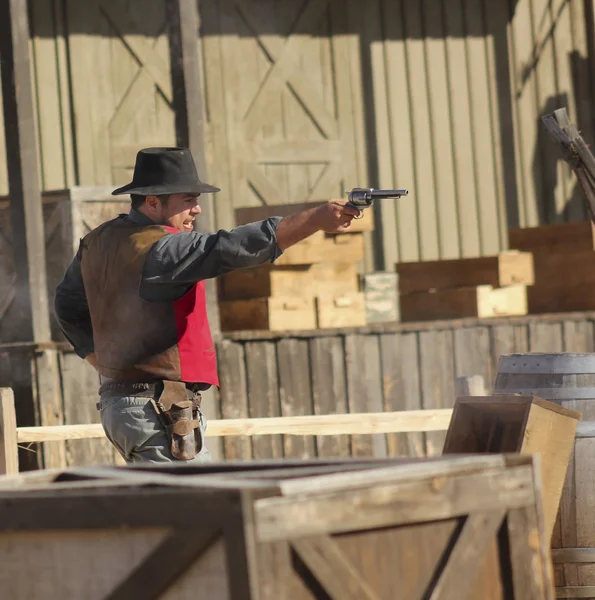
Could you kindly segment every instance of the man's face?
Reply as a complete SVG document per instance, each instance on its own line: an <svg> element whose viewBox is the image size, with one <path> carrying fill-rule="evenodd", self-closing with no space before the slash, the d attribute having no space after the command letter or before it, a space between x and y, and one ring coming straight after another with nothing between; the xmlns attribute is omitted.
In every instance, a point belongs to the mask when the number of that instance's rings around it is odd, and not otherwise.
<svg viewBox="0 0 595 600"><path fill-rule="evenodd" d="M154 222L170 226L181 231L193 231L193 224L196 217L201 214L201 209L198 203L198 196L185 194L172 194L165 203L155 196L147 197L146 202L151 213L150 215Z"/></svg>

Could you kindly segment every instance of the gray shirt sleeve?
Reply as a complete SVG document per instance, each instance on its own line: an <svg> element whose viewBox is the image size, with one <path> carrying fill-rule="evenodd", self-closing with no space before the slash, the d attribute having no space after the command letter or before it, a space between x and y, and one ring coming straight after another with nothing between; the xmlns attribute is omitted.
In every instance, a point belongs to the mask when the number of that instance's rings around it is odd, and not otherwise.
<svg viewBox="0 0 595 600"><path fill-rule="evenodd" d="M220 276L233 270L261 265L268 261L272 262L282 254L277 244L276 229L282 217L272 217L261 221L240 226L228 231L223 230L213 233L184 232L166 236L156 243L149 253L145 262L139 293L145 301L170 301L181 297L196 282Z"/></svg>
<svg viewBox="0 0 595 600"><path fill-rule="evenodd" d="M77 355L84 358L94 350L93 332L89 310L78 257L75 257L67 270L63 279L57 287L54 298L54 311L59 325L63 334L73 347Z"/></svg>

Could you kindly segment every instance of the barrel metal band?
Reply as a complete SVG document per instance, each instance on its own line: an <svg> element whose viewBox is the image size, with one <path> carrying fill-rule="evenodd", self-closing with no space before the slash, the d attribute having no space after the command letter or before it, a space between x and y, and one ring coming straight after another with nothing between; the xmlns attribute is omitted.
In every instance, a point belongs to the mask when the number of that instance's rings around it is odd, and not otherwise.
<svg viewBox="0 0 595 600"><path fill-rule="evenodd" d="M498 367L498 374L513 374L511 373L526 374L536 373L543 374L595 374L595 353L585 354L567 353L569 354L535 354L501 355Z"/></svg>

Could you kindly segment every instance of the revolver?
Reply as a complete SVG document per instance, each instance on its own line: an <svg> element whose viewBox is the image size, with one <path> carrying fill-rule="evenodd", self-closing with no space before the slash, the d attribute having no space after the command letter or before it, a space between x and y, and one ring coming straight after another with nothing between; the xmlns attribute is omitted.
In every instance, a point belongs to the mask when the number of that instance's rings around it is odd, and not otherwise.
<svg viewBox="0 0 595 600"><path fill-rule="evenodd" d="M354 188L350 191L345 191L348 195L349 203L360 210L372 206L374 200L383 199L399 198L408 195L408 189L386 190L376 190L372 188ZM360 219L363 214L359 217Z"/></svg>

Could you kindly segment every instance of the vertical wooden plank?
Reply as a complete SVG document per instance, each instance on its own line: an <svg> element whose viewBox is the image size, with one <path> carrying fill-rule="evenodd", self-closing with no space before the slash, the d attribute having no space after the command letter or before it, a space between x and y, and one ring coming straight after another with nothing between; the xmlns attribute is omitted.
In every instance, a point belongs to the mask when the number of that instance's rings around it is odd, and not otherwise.
<svg viewBox="0 0 595 600"><path fill-rule="evenodd" d="M383 12L385 32L385 52L387 89L388 95L387 123L390 134L392 167L392 175L389 181L395 188L411 188L412 201L388 200L395 212L396 223L389 221L390 226L383 226L383 234L388 240L390 229L397 228L397 239L396 258L401 262L421 260L422 256L420 251L419 204L414 198L428 197L423 190L418 190L416 176L415 133L412 120L412 103L416 100L410 89L410 68L408 62L408 51L405 39L407 34L403 16L405 8L402 0L383 0ZM394 271L394 264L387 260L386 270ZM384 124L380 122L378 127L382 128Z"/></svg>
<svg viewBox="0 0 595 600"><path fill-rule="evenodd" d="M541 551L541 545L537 543L527 543L527 540L539 540L539 522L535 506L526 507L513 509L508 512L506 522L508 530L509 549L514 591L514 597L530 600L537 600L551 597L547 591L552 584L547 572L549 568L548 561Z"/></svg>
<svg viewBox="0 0 595 600"><path fill-rule="evenodd" d="M453 331L447 328L446 330L428 330L419 332L419 346L422 398L422 409L451 408L455 403L454 348ZM444 444L446 433L442 432L425 433L426 441L426 451L429 456L440 455Z"/></svg>
<svg viewBox="0 0 595 600"><path fill-rule="evenodd" d="M348 14L344 3L330 2L332 46L335 61L335 71L337 116L339 125L339 138L343 149L341 165L341 171L343 189L350 189L358 186L359 173L353 123L355 109L350 64L352 58L351 49L354 35L349 31Z"/></svg>
<svg viewBox="0 0 595 600"><path fill-rule="evenodd" d="M383 392L381 381L379 344L377 335L370 335L350 334L345 337L345 347L349 412L354 413L380 412L384 410ZM381 434L363 436L357 435L352 435L352 456L366 456L383 457L387 455L386 436Z"/></svg>
<svg viewBox="0 0 595 600"><path fill-rule="evenodd" d="M418 223L420 242L420 260L434 260L440 257L436 184L431 142L432 137L427 75L427 60L422 18L422 6L418 0L403 0L403 15L405 26L405 48L407 60L407 69L408 89L411 99L411 117L413 133L413 156L415 168L414 188L417 198L425 198L423 202L418 202Z"/></svg>
<svg viewBox="0 0 595 600"><path fill-rule="evenodd" d="M41 189L63 189L68 187L68 178L64 142L64 135L70 134L62 128L62 117L67 107L63 105L63 93L68 91L63 89L59 69L60 65L57 54L58 46L58 36L54 26L56 22L56 1L34 0L30 3L32 44L32 54L34 59L37 97L38 135L40 150Z"/></svg>
<svg viewBox="0 0 595 600"><path fill-rule="evenodd" d="M200 34L202 46L202 65L205 81L206 131L208 150L206 156L207 167L215 186L222 188L213 207L215 215L215 227L229 229L235 227L232 196L230 196L230 171L227 139L225 94L223 71L224 67L221 46L224 42L224 38L221 34L219 19L219 3L215 0L200 0L199 12L200 16Z"/></svg>
<svg viewBox="0 0 595 600"><path fill-rule="evenodd" d="M492 376L486 382L487 394L491 393L498 370L500 356L506 354L528 352L528 327L525 325L496 325L491 328L492 363L491 368Z"/></svg>
<svg viewBox="0 0 595 600"><path fill-rule="evenodd" d="M506 40L509 17L506 3L495 3L485 0L483 4L485 24L485 35L487 74L490 104L490 127L492 134L492 147L495 176L494 187L498 220L498 249L508 249L508 230L510 226L515 226L518 220L518 201L515 187L509 189L517 167L514 162L514 125L511 110L512 104L509 85L509 59Z"/></svg>
<svg viewBox="0 0 595 600"><path fill-rule="evenodd" d="M17 441L17 428L14 395L12 388L2 387L0 390L0 474L15 474L19 472Z"/></svg>
<svg viewBox="0 0 595 600"><path fill-rule="evenodd" d="M556 39L555 30L560 35L562 26L561 17L567 7L567 3L548 0L534 0L532 5L535 42L538 49L535 60L535 75L537 87L539 115L551 112L557 108L570 105L569 90L560 87L560 79L564 72L568 73L568 58L565 65L560 65L556 60L559 51L563 52L563 48L557 46L561 39ZM543 196L537 200L541 206L541 222L548 223L565 220L563 216L566 200L567 177L568 173L563 167L564 161L560 159L559 152L555 145L544 143L546 135L540 123L535 152L541 153L543 182Z"/></svg>
<svg viewBox="0 0 595 600"><path fill-rule="evenodd" d="M574 112L576 116L581 134L589 145L595 140L595 127L592 97L592 90L595 76L593 69L592 50L591 46L595 41L592 37L593 27L593 21L592 2L585 2L573 1L568 3L568 7L570 14L570 24L573 47L572 54L566 64L567 68L570 64L572 80L571 87L574 93ZM582 219L588 219L585 203L580 201L583 210Z"/></svg>
<svg viewBox="0 0 595 600"><path fill-rule="evenodd" d="M460 249L462 257L478 256L480 252L480 244L478 224L476 179L472 176L474 159L472 141L470 97L465 34L463 0L452 0L444 11L445 23L446 68L449 84L450 116L452 123L452 145L455 158L453 172L455 180L455 190L458 213Z"/></svg>
<svg viewBox="0 0 595 600"><path fill-rule="evenodd" d="M99 385L99 378L97 372L88 363L83 361L74 353L64 353L62 357L61 371L64 400L64 424L95 423L100 423L101 419L95 405L99 398L97 393ZM68 466L105 465L113 464L113 448L107 439L73 440L66 442L66 458Z"/></svg>
<svg viewBox="0 0 595 600"><path fill-rule="evenodd" d="M454 336L455 364L455 377L464 376L480 375L486 383L492 380L491 361L490 333L488 327L465 327L454 329Z"/></svg>
<svg viewBox="0 0 595 600"><path fill-rule="evenodd" d="M281 416L313 415L309 351L308 353L308 339L289 339L282 339L278 342L277 349L279 376L279 386L281 405ZM288 458L311 458L316 456L315 439L311 436L286 435L284 439L284 455Z"/></svg>
<svg viewBox="0 0 595 600"><path fill-rule="evenodd" d="M529 352L546 353L555 353L563 351L563 340L562 335L563 331L561 322L545 322L535 321L529 324Z"/></svg>
<svg viewBox="0 0 595 600"><path fill-rule="evenodd" d="M63 374L61 368L63 364L56 350L44 350L32 356L35 386L33 390L34 400L38 408L41 423L48 426L61 425L65 424L62 391ZM54 442L46 442L41 446L44 468L65 468L67 464L65 442L56 441ZM71 424L85 423L89 421L72 421ZM78 402L85 405L85 398L81 397ZM91 403L93 410L95 404Z"/></svg>
<svg viewBox="0 0 595 600"><path fill-rule="evenodd" d="M582 20L578 27L579 31L585 31L585 17L582 3L557 0L549 6L553 30L550 43L553 49L554 69L556 80L556 93L551 101L542 108L543 115L563 106L567 107L570 117L582 131L585 123L584 116L590 124L589 109L583 114L581 100L576 96L588 88L588 68L585 73L584 65L588 51L584 34L582 50L573 55L573 13L579 13ZM558 221L570 221L583 220L586 215L585 206L576 188L577 182L570 165L560 158L559 153L552 156L558 161L554 175L558 174L558 185L560 189L556 199L560 198L562 204L558 206ZM587 80L579 83L586 74ZM574 73L580 74L575 80ZM590 99L590 90L587 94Z"/></svg>
<svg viewBox="0 0 595 600"><path fill-rule="evenodd" d="M535 154L535 142L538 137L538 121L535 117L538 113L535 76L531 69L535 44L533 33L531 6L531 0L519 0L515 5L511 28L511 42L513 49L511 69L513 80L513 97L516 104L518 143L519 185L523 191L523 204L520 217L522 227L538 226L539 222L538 202L543 193L543 166L539 153Z"/></svg>
<svg viewBox="0 0 595 600"><path fill-rule="evenodd" d="M247 376L247 385L249 412L249 417L271 417L280 416L279 389L277 374L276 348L274 342L264 341L246 342L245 349ZM282 440L280 435L255 436L252 440L253 454L254 459L273 458L283 458Z"/></svg>
<svg viewBox="0 0 595 600"><path fill-rule="evenodd" d="M452 140L451 102L447 72L445 33L441 3L431 0L422 1L425 39L425 52L433 164L437 199L439 258L456 258L460 257L459 234L454 177L454 166Z"/></svg>
<svg viewBox="0 0 595 600"><path fill-rule="evenodd" d="M67 6L72 85L76 135L76 153L79 159L78 163L79 185L110 185L114 180L112 172L111 144L108 125L115 111L115 103L113 83L121 64L116 70L112 63L112 45L115 40L121 45L121 40L112 38L112 30L96 2L89 5L69 0ZM96 75L89 80L88 73L92 72Z"/></svg>
<svg viewBox="0 0 595 600"><path fill-rule="evenodd" d="M392 107L389 103L390 87L388 81L388 53L393 42L389 39L385 39L385 31L388 24L384 20L385 2L380 0L377 6L377 35L370 35L368 46L372 84L370 108L367 113L369 119L374 125L374 138L376 142L376 151L369 150L376 165L379 188L390 189L394 187L394 161L392 143L391 119ZM378 253L378 268L390 271L394 271L394 266L399 260L397 240L398 226L396 219L396 201L388 200L377 204L375 211L376 222L375 226L382 242L382 247ZM398 96L401 102L403 97L407 103L406 93ZM404 145L408 145L410 141L400 140ZM391 7L399 3L391 2Z"/></svg>
<svg viewBox="0 0 595 600"><path fill-rule="evenodd" d="M380 354L382 370L383 393L386 411L413 410L421 410L421 400L418 333L407 333L385 334L380 335ZM394 456L421 457L425 455L425 447L423 433L387 434L388 454Z"/></svg>
<svg viewBox="0 0 595 600"><path fill-rule="evenodd" d="M12 244L19 302L19 341L46 341L50 339L49 307L47 291L44 229L39 182L39 171L31 79L31 65L29 46L30 30L26 3L18 0L10 0L0 4L0 52L2 59L1 81L9 184L11 225L13 233Z"/></svg>
<svg viewBox="0 0 595 600"><path fill-rule="evenodd" d="M494 163L494 137L491 125L490 93L488 79L488 68L485 37L467 34L466 44L470 97L472 140L475 160L474 176L476 181L481 253L485 255L497 252L500 248L498 217L498 199L495 188L496 182ZM468 32L486 32L482 3L475 0L467 0L465 4L465 25Z"/></svg>
<svg viewBox="0 0 595 600"><path fill-rule="evenodd" d="M217 352L219 359L219 375L221 387L220 393L221 415L223 419L247 418L249 415L244 348L241 343L223 339L217 343ZM249 460L253 456L250 438L231 436L224 439L224 457L228 460Z"/></svg>
<svg viewBox="0 0 595 600"><path fill-rule="evenodd" d="M348 414L344 347L342 338L337 336L331 337L315 337L310 340L310 350L312 373L312 390L314 405L314 414L326 415L331 414ZM350 442L350 435L339 435L335 436L317 436L318 457L345 457L351 455Z"/></svg>

